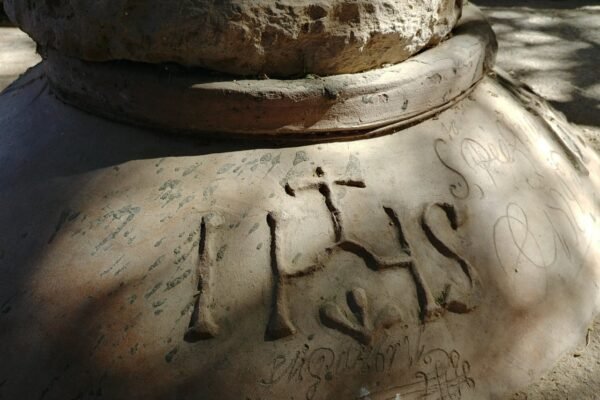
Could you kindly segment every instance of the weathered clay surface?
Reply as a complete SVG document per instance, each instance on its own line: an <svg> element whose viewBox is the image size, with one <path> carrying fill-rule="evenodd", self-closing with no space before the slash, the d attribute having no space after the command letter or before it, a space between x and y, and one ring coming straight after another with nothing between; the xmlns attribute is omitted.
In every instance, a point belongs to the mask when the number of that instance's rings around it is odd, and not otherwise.
<svg viewBox="0 0 600 400"><path fill-rule="evenodd" d="M233 79L213 74L180 71L135 63L90 63L62 56L57 51L49 51L45 69L54 90L65 102L109 118L171 131L185 132L201 136L212 135L216 132L251 135L303 136L314 137L335 132L339 135L360 131L366 136L379 128L408 123L438 112L463 96L487 73L493 64L496 48L495 37L483 15L472 6L467 6L451 39L400 64L359 74L347 74L321 78L282 80Z"/></svg>
<svg viewBox="0 0 600 400"><path fill-rule="evenodd" d="M113 399L374 399L498 399L534 379L582 336L599 306L600 161L574 128L537 96L501 72L483 77L485 54L475 41L472 75L455 88L462 96L441 97L446 106L393 134L360 141L304 145L237 142L213 144L169 137L99 119L58 102L43 65L31 70L0 96L0 304L0 399L59 399L98 397ZM445 70L423 62L434 81L457 65L450 60Z"/></svg>
<svg viewBox="0 0 600 400"><path fill-rule="evenodd" d="M323 75L364 71L384 64L401 62L427 46L437 43L449 33L459 17L462 1L457 0L250 0L215 1L211 0L142 1L116 0L87 1L71 0L26 2L17 0L7 0L5 6L10 17L44 47L53 48L66 55L91 61L128 60L155 63L171 62L241 75L267 74L274 76L304 75L308 73Z"/></svg>
<svg viewBox="0 0 600 400"><path fill-rule="evenodd" d="M90 396L118 399L474 399L498 399L535 378L583 335L599 304L599 216L600 160L579 138L579 133L535 95L505 78L486 77L465 99L433 118L392 135L359 141L281 147L246 143L206 144L164 136L99 119L61 104L52 94L39 67L22 78L0 97L0 324L0 396L9 399L65 399Z"/></svg>

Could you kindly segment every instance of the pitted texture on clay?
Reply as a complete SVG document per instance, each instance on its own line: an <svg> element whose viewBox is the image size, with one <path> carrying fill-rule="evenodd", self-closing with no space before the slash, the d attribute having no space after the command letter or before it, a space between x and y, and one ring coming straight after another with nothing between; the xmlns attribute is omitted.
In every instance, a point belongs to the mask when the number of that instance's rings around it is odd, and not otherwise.
<svg viewBox="0 0 600 400"><path fill-rule="evenodd" d="M462 0L180 0L167 1L161 0L100 0L93 2L78 0L53 0L34 2L7 0L6 7L10 17L44 47L51 47L67 55L91 61L126 60L153 63L175 63L240 75L264 74L280 77L308 74L325 75L365 71L382 65L401 62L425 47L436 44L450 32L459 18L462 6Z"/></svg>

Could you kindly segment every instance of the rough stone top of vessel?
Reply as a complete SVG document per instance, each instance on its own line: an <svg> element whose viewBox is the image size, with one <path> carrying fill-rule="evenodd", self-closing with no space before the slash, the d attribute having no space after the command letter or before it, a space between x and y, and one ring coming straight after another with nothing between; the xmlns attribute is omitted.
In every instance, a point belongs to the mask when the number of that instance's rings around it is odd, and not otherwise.
<svg viewBox="0 0 600 400"><path fill-rule="evenodd" d="M299 76L310 74L324 75L359 72L402 61L426 47L435 45L451 31L460 16L463 0L224 0L147 0L142 2L126 0L100 0L93 2L78 0L60 0L41 2L6 1L5 6L10 18L44 47L50 47L66 55L90 61L126 60L151 63L176 63L187 66L200 67L238 75Z"/></svg>

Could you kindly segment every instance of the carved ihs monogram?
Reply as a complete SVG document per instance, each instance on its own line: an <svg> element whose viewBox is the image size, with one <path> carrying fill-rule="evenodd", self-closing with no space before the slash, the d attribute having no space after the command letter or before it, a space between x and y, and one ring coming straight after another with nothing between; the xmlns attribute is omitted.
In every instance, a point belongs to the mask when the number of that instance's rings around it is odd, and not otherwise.
<svg viewBox="0 0 600 400"><path fill-rule="evenodd" d="M467 313L473 306L456 300L447 301L446 296L434 296L414 258L398 214L393 208L383 206L382 211L395 231L397 252L394 256L381 257L365 244L348 237L342 213L332 192L337 186L359 190L367 187L361 179L329 180L322 168L317 168L312 179L286 184L285 189L288 196L297 197L303 192L314 191L319 192L329 214L334 236L333 245L322 250L326 256L341 252L351 253L359 258L369 270L376 272L395 269L408 271L415 288L421 322L426 323L442 315L447 311L455 313ZM321 262L290 271L289 264L283 255L283 230L280 225L282 218L277 212L269 212L266 217L270 235L270 249L271 271L273 276L272 309L265 335L266 340L277 340L295 334L297 330L290 309L290 290L294 280L305 278L324 268L327 257L320 257ZM346 294L346 303L342 306L333 302L327 302L319 307L319 319L324 326L349 336L364 344L369 344L380 330L389 328L402 321L398 305L389 304L375 314L371 308L369 293L361 287L353 287ZM202 218L198 276L198 290L195 307L186 339L192 341L211 338L218 334L218 327L213 319L209 305L213 300L211 288L212 270L215 265L214 253L211 235L215 227L215 218ZM458 227L457 215L453 206L446 204L433 204L424 208L419 223L424 235L436 251L444 257L458 264L468 280L472 289L478 284L474 270L467 261L458 255L457 246L445 233L456 231Z"/></svg>

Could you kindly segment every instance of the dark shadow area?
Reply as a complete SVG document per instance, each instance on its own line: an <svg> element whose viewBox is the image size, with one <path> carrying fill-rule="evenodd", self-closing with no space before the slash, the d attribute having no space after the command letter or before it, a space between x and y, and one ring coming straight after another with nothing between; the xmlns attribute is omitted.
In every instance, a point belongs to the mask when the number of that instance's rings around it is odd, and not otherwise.
<svg viewBox="0 0 600 400"><path fill-rule="evenodd" d="M571 122L589 126L600 126L600 94L598 90L600 83L600 75L597 70L600 63L600 8L579 10L575 8L590 5L600 5L597 1L519 1L511 0L491 1L483 0L476 3L485 6L484 10L493 26L500 44L497 65L533 88L536 92L549 100L553 106L564 113Z"/></svg>
<svg viewBox="0 0 600 400"><path fill-rule="evenodd" d="M4 10L3 3L4 2L0 1L0 27L10 27L14 26L7 16L5 11Z"/></svg>

